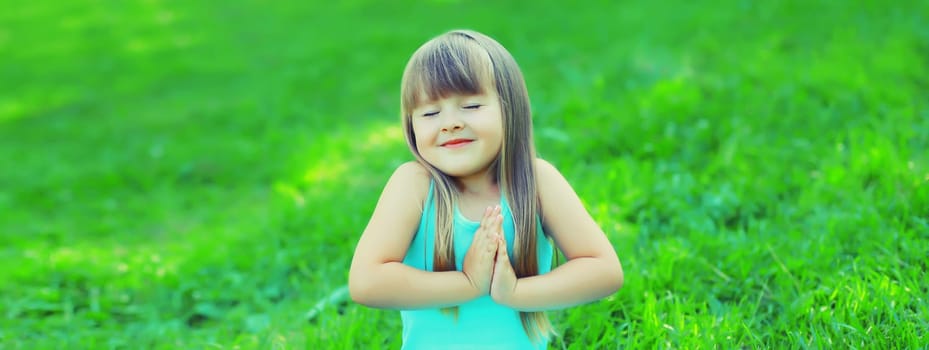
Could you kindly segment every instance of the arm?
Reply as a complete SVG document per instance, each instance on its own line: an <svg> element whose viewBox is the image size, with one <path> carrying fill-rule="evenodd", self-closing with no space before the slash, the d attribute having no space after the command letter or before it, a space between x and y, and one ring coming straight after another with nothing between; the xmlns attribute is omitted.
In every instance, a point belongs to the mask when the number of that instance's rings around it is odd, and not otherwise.
<svg viewBox="0 0 929 350"><path fill-rule="evenodd" d="M549 163L539 159L536 163L537 169L537 179L544 216L544 226L568 261L547 274L523 278L517 281L512 293L501 302L521 311L538 311L563 308L597 300L616 292L622 286L624 278L622 268L615 251L603 232L583 206L578 196L558 170Z"/></svg>
<svg viewBox="0 0 929 350"><path fill-rule="evenodd" d="M356 247L349 274L349 293L355 302L377 308L408 309L441 307L457 305L479 296L479 290L473 286L464 273L460 271L438 272L420 270L403 264L403 260L419 224L425 198L428 192L429 172L416 162L409 162L398 167L385 186L374 212Z"/></svg>

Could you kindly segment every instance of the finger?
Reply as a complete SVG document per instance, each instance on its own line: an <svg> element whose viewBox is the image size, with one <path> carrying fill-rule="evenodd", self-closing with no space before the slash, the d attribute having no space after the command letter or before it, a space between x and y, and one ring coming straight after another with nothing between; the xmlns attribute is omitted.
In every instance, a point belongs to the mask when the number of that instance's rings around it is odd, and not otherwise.
<svg viewBox="0 0 929 350"><path fill-rule="evenodd" d="M489 218L491 218L492 210L493 212L492 207L488 206L489 207L486 207L482 218L481 219L480 224L480 228L486 228L489 223L490 223Z"/></svg>
<svg viewBox="0 0 929 350"><path fill-rule="evenodd" d="M502 216L500 215L496 215L493 219L490 226L487 231L488 237L488 238L493 239L495 239L497 235L498 236L500 232L499 230L500 224L502 221Z"/></svg>
<svg viewBox="0 0 929 350"><path fill-rule="evenodd" d="M495 206L488 206L485 210L484 215L481 220L481 228L486 229L492 229L493 227L494 219L500 211L499 205Z"/></svg>
<svg viewBox="0 0 929 350"><path fill-rule="evenodd" d="M485 208L485 216L481 220L480 225L478 229L475 233L474 242L476 243L485 244L486 237L484 237L483 233L492 229L493 225L493 217L492 215L493 211L493 207L489 206Z"/></svg>
<svg viewBox="0 0 929 350"><path fill-rule="evenodd" d="M494 258L495 258L495 262L499 261L499 260L501 257L501 252L499 240L497 240L495 246L497 247Z"/></svg>
<svg viewBox="0 0 929 350"><path fill-rule="evenodd" d="M500 240L497 245L498 246L495 259L495 267L501 269L505 270L509 266L509 262L506 250L507 250L506 245L504 241Z"/></svg>
<svg viewBox="0 0 929 350"><path fill-rule="evenodd" d="M495 222L494 230L500 238L505 244L505 233L502 227L503 217L502 215L499 215L497 220Z"/></svg>

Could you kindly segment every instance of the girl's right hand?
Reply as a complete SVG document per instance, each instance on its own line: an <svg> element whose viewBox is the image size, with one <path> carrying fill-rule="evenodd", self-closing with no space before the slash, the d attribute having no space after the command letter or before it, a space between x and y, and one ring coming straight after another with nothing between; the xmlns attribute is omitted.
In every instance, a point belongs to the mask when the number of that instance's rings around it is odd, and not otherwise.
<svg viewBox="0 0 929 350"><path fill-rule="evenodd" d="M488 207L485 211L484 215L480 222L480 227L476 230L471 244L464 258L463 265L463 272L470 282L473 287L482 295L488 294L490 289L494 268L494 261L498 245L497 239L501 234L502 220L501 209L499 205L494 207Z"/></svg>

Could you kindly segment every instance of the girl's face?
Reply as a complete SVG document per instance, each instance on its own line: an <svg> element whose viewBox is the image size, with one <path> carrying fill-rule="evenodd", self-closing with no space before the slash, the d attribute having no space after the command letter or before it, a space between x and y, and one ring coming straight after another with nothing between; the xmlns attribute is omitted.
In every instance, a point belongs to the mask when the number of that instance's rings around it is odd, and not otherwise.
<svg viewBox="0 0 929 350"><path fill-rule="evenodd" d="M503 140L503 124L500 103L495 89L489 87L484 93L476 95L465 95L455 94L436 100L420 99L423 103L412 110L411 122L417 148L421 156L428 162L447 175L455 177L464 177L478 174L486 170L497 158L501 149Z"/></svg>

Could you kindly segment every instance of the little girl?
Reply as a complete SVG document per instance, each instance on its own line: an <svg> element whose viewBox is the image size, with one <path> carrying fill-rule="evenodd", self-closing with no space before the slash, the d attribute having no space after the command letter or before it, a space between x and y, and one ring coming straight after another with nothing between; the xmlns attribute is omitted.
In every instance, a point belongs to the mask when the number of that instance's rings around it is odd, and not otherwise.
<svg viewBox="0 0 929 350"><path fill-rule="evenodd" d="M353 301L372 307L401 310L403 349L459 348L492 349L545 349L553 331L544 311L591 302L616 292L623 285L623 272L616 253L597 223L593 220L570 185L554 166L535 156L529 100L522 74L511 54L493 39L473 31L455 30L428 41L413 54L403 74L401 96L402 121L407 143L416 160L400 165L387 182L371 218L356 247L350 271L349 288ZM563 253L567 261L552 271L553 244Z"/></svg>

